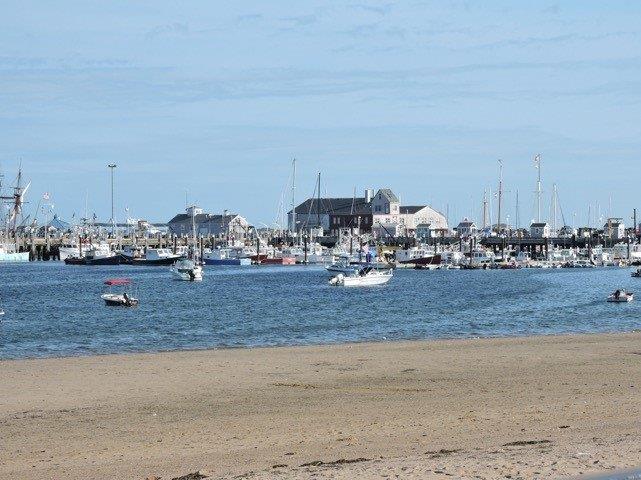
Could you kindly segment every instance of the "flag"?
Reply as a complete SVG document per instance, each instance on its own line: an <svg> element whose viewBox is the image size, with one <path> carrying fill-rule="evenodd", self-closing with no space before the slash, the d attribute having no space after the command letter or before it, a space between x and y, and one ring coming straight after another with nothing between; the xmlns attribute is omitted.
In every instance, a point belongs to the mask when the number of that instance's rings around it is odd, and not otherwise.
<svg viewBox="0 0 641 480"><path fill-rule="evenodd" d="M47 192L46 191L43 195L43 200L47 200L47 202L50 198L50 194Z"/></svg>
<svg viewBox="0 0 641 480"><path fill-rule="evenodd" d="M541 159L540 154L537 154L534 158L534 165L536 169L540 168L540 163Z"/></svg>

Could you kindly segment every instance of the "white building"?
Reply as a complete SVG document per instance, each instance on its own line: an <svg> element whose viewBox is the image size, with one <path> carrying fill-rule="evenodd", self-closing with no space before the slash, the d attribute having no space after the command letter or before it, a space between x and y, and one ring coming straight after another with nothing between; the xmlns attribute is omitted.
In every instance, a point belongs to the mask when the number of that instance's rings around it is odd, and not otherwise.
<svg viewBox="0 0 641 480"><path fill-rule="evenodd" d="M474 235L478 232L478 228L474 222L466 218L464 218L458 225L455 230L460 238L467 238Z"/></svg>
<svg viewBox="0 0 641 480"><path fill-rule="evenodd" d="M530 227L530 236L533 238L550 238L550 225L545 222L533 222Z"/></svg>
<svg viewBox="0 0 641 480"><path fill-rule="evenodd" d="M621 218L610 218L604 226L603 228L604 232L604 236L613 240L623 240L625 237L625 226Z"/></svg>

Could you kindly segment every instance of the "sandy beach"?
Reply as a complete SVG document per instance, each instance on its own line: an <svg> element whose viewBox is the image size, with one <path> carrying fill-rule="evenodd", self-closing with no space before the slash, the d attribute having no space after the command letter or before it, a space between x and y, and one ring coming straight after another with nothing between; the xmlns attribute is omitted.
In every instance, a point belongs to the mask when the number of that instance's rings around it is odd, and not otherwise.
<svg viewBox="0 0 641 480"><path fill-rule="evenodd" d="M214 478L555 478L641 465L641 333L631 334L408 342L309 347L195 351L0 362L0 479L116 479L177 478L196 471Z"/></svg>

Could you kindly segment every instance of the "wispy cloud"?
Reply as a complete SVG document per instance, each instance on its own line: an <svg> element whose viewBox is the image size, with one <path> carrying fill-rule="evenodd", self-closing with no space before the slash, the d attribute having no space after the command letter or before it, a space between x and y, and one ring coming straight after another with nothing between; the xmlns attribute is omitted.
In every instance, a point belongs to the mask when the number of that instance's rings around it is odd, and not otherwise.
<svg viewBox="0 0 641 480"><path fill-rule="evenodd" d="M189 27L186 23L175 22L156 26L145 34L145 37L149 39L155 38L160 36L173 35L185 35L189 33Z"/></svg>

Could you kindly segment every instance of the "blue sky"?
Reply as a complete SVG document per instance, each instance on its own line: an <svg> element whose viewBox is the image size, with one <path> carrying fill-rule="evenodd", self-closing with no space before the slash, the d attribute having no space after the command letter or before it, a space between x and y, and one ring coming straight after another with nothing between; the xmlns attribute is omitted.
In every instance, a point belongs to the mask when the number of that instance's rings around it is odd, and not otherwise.
<svg viewBox="0 0 641 480"><path fill-rule="evenodd" d="M639 203L641 147L641 2L629 1L499 2L443 1L369 2L257 1L253 2L67 1L54 2L5 1L0 22L0 157L3 172L10 178L20 158L32 184L32 208L43 191L51 192L56 211L65 219L83 211L87 192L90 212L109 218L108 162L118 163L116 182L118 217L128 206L132 215L164 222L184 207L185 194L210 212L237 211L256 224L274 222L294 157L298 158L298 198L312 194L317 170L323 173L323 193L346 197L367 187L391 187L406 204L430 203L437 209L449 211L452 223L465 215L479 217L484 189L496 188L499 157L505 164L506 208L514 219L514 195L519 190L522 224L533 218L535 177L532 159L537 152L543 155L544 200L547 205L555 181L567 221L587 222L588 203L602 212L628 218Z"/></svg>

